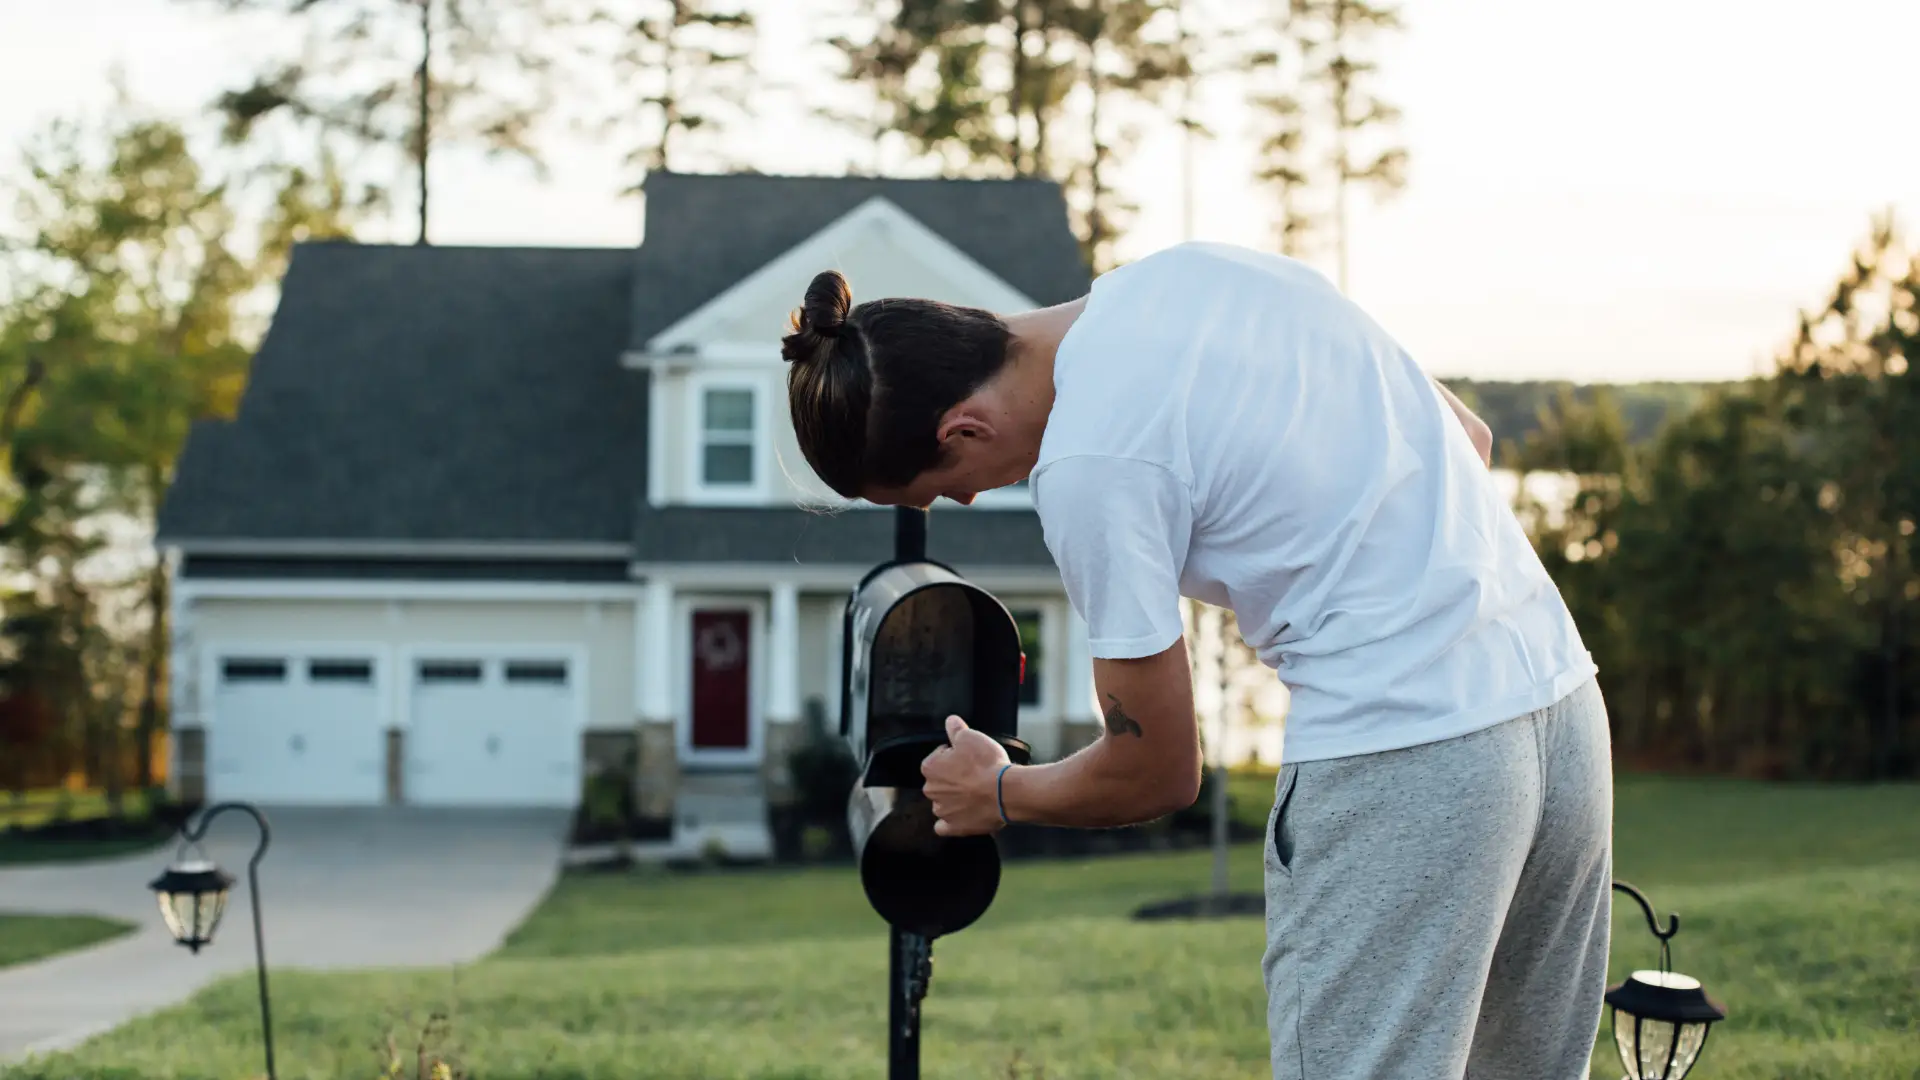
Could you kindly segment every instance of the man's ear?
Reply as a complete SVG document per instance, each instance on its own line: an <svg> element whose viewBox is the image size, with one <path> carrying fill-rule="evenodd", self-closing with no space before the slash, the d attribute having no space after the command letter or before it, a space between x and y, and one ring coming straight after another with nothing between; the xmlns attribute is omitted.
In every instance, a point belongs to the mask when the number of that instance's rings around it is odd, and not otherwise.
<svg viewBox="0 0 1920 1080"><path fill-rule="evenodd" d="M953 440L991 438L995 430L990 420L971 401L964 401L948 411L941 421L936 433L937 440L944 446Z"/></svg>

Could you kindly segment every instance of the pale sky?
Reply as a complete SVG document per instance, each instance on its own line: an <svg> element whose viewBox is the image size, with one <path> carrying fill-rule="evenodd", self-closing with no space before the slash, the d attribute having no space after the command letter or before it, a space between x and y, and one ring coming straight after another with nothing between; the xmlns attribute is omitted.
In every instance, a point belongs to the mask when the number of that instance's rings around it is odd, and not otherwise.
<svg viewBox="0 0 1920 1080"><path fill-rule="evenodd" d="M1404 108L1411 183L1395 201L1355 214L1351 292L1434 373L1492 378L1734 378L1755 372L1790 334L1798 307L1818 304L1877 210L1894 205L1910 228L1920 229L1920 141L1909 137L1915 43L1920 41L1920 4L1909 0L1836 0L1794 5L1720 0L1619 0L1601 7L1543 0L1405 0L1406 33L1383 54L1384 96ZM187 117L258 65L266 33L175 0L0 0L0 153L12 160L20 139L48 119L105 104L110 66L121 64L138 99ZM538 182L524 168L446 154L435 163L435 241L448 244L629 245L640 239L639 203L617 196L624 178L616 145L563 137L549 143L550 181ZM1266 207L1251 185L1237 104L1216 95L1203 106L1222 138L1202 146L1196 236L1259 246L1269 243ZM860 148L788 107L767 111L741 138L764 171L833 172ZM1177 148L1170 135L1146 144L1124 180L1144 211L1122 254L1137 255L1181 239ZM791 82L819 78L791 58L820 0L754 0L763 24L763 71Z"/></svg>

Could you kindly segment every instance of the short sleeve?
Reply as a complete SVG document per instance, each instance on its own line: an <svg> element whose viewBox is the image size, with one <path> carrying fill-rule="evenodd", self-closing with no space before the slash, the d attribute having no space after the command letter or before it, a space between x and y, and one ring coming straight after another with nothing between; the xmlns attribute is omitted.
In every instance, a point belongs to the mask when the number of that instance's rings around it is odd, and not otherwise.
<svg viewBox="0 0 1920 1080"><path fill-rule="evenodd" d="M1167 469L1143 460L1097 455L1059 458L1037 469L1031 482L1047 545L1061 573L1071 604L1088 624L1092 656L1103 659L1131 659L1155 655L1177 642L1182 634L1179 583L1189 544L1192 511L1189 488Z"/></svg>

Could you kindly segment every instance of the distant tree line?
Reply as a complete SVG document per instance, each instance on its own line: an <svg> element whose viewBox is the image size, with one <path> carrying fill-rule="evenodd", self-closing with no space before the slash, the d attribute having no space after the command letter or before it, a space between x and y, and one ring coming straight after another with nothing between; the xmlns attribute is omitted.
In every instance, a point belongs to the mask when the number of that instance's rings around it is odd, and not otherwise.
<svg viewBox="0 0 1920 1080"><path fill-rule="evenodd" d="M1621 415L1626 441L1637 445L1653 440L1670 420L1686 414L1698 405L1720 383L1702 382L1647 382L1620 384L1578 384L1563 380L1485 381L1462 378L1441 380L1488 423L1494 433L1502 464L1512 461L1519 445L1541 428L1546 418L1565 406L1592 406L1604 396Z"/></svg>
<svg viewBox="0 0 1920 1080"><path fill-rule="evenodd" d="M1920 578L1915 565L1915 530L1920 518L1920 385L1909 365L1920 356L1920 252L1905 244L1890 217L1878 224L1822 309L1808 313L1773 375L1713 388L1649 439L1637 441L1615 393L1557 396L1543 423L1512 450L1512 466L1578 476L1577 491L1560 519L1524 498L1519 508L1597 659L1613 722L1616 751L1627 763L1772 777L1885 780L1920 777Z"/></svg>

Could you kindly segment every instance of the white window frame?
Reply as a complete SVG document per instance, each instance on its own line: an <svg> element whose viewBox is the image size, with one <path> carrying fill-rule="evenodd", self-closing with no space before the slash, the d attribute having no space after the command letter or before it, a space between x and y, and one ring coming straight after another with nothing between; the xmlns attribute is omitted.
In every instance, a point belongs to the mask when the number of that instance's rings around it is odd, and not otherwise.
<svg viewBox="0 0 1920 1080"><path fill-rule="evenodd" d="M772 396L767 389L766 380L741 374L716 372L691 375L686 381L688 433L685 482L688 501L709 505L750 505L769 502L772 489ZM749 392L753 398L752 414L754 423L752 450L753 483L744 486L708 484L704 476L704 451L706 447L705 396L709 390L736 390Z"/></svg>

